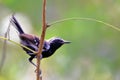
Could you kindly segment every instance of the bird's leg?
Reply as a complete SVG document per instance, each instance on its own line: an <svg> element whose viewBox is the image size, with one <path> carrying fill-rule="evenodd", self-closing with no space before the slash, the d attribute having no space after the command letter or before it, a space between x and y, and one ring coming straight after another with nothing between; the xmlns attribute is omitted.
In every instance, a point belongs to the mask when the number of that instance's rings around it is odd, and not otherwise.
<svg viewBox="0 0 120 80"><path fill-rule="evenodd" d="M29 59L29 62L35 66L36 68L37 66L37 65L31 61L35 58L35 56L31 56ZM41 68L39 71L39 75L41 76L42 72L41 73ZM34 71L37 72L37 70Z"/></svg>
<svg viewBox="0 0 120 80"><path fill-rule="evenodd" d="M31 61L34 59L34 56L32 56L29 58L29 62L35 66L36 68L37 66L37 65Z"/></svg>

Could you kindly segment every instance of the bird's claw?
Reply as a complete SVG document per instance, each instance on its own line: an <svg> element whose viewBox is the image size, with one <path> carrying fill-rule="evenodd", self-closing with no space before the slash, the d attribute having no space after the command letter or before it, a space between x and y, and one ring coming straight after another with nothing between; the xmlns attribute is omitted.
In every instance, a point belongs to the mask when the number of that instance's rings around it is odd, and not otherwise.
<svg viewBox="0 0 120 80"><path fill-rule="evenodd" d="M42 74L42 71L40 69L39 71L39 75L41 78ZM35 73L37 73L37 69L36 68Z"/></svg>

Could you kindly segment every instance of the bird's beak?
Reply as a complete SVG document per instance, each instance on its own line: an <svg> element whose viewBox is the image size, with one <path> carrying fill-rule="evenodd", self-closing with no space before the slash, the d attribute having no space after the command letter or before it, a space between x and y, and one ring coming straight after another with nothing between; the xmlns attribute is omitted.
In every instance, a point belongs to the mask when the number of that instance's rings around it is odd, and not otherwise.
<svg viewBox="0 0 120 80"><path fill-rule="evenodd" d="M64 44L68 44L72 42L64 40Z"/></svg>

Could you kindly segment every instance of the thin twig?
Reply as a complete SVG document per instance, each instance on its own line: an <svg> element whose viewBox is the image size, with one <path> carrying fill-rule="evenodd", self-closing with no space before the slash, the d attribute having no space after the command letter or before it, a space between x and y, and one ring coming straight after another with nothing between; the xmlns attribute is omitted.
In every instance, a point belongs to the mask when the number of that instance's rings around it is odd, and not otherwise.
<svg viewBox="0 0 120 80"><path fill-rule="evenodd" d="M1 58L0 67L0 73L4 64L6 55L7 47L7 41L8 40L4 39L3 48L1 49L3 49ZM7 31L5 33L4 37L7 38L7 35L9 37L10 24L10 22L7 29Z"/></svg>
<svg viewBox="0 0 120 80"><path fill-rule="evenodd" d="M9 39L4 37L0 36L0 39L6 40L20 47L20 46L25 48L36 54L37 52L21 44Z"/></svg>
<svg viewBox="0 0 120 80"><path fill-rule="evenodd" d="M120 31L120 28L117 27L113 25L103 21L92 18L65 18L67 19L63 19L50 23L49 23L47 27L49 27L58 23L59 23L72 20L85 20L92 21L96 22L101 23L110 27L118 31Z"/></svg>
<svg viewBox="0 0 120 80"><path fill-rule="evenodd" d="M46 30L46 0L43 0L42 14L42 32L40 38L40 42L37 56L37 75L36 73L37 79L35 80L42 80L42 77L40 77L40 57L42 52L44 41Z"/></svg>

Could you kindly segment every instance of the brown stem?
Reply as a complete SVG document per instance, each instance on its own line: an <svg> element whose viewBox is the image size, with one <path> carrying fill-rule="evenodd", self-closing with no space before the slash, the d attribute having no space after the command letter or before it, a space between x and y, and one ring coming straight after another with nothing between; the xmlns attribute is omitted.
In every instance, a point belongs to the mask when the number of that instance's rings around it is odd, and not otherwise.
<svg viewBox="0 0 120 80"><path fill-rule="evenodd" d="M42 52L44 41L46 30L46 0L43 0L42 14L42 32L40 38L40 42L37 56L37 70L36 68L37 72L36 74L37 78L36 80L42 80L42 77L40 77L40 57Z"/></svg>

